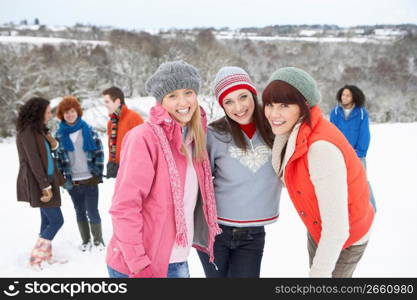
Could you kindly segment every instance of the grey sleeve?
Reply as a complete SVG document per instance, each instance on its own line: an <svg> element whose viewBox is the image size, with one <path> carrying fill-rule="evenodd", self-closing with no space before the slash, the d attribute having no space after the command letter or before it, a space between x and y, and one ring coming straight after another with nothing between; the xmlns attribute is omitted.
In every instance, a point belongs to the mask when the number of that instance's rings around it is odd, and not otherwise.
<svg viewBox="0 0 417 300"><path fill-rule="evenodd" d="M216 151L216 142L218 142L216 138L213 133L213 129L209 127L207 133L206 137L207 141L207 149L213 176L215 173L215 169Z"/></svg>

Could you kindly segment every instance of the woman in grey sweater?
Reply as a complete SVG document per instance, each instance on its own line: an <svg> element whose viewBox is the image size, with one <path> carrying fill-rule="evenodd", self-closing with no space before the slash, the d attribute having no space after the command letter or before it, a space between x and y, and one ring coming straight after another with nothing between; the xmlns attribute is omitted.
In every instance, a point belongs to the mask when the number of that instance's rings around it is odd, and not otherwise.
<svg viewBox="0 0 417 300"><path fill-rule="evenodd" d="M282 187L277 178L271 165L271 150L273 143L273 137L271 129L263 114L262 110L257 101L257 91L246 71L238 67L224 67L219 70L212 86L216 97L225 112L225 116L214 122L209 126L207 137L207 144L214 180L218 220L223 233L217 236L214 245L214 264L210 264L206 253L198 251L206 276L210 278L217 277L259 277L261 263L265 241L265 232L264 225L270 224L278 220L280 195Z"/></svg>

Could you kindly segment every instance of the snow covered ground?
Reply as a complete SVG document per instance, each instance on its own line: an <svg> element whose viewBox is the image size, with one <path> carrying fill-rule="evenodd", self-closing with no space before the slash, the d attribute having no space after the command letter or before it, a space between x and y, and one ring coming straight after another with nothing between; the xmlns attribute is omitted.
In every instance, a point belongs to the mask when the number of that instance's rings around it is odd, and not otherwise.
<svg viewBox="0 0 417 300"><path fill-rule="evenodd" d="M369 245L355 273L355 277L417 277L417 197L411 189L416 183L417 163L417 123L402 124L376 124L371 126L372 141L368 157L368 174L377 201L378 211ZM18 161L14 139L9 139L0 142L0 164L3 170L0 175L0 185L2 197L2 207L0 211L0 228L1 244L0 277L107 277L105 261L105 252L80 252L77 248L80 242L74 211L70 197L66 191L62 191L62 206L65 222L52 244L55 256L68 258L69 262L63 265L57 264L49 266L40 272L32 271L27 265L30 252L37 237L40 225L40 209L34 209L25 203L17 203L15 190L18 167ZM261 273L261 277L305 277L308 273L308 257L306 243L306 232L289 199L286 190L282 191L281 214L277 223L267 226L266 243ZM108 212L114 187L114 179L104 181L100 188L99 207L103 223L104 239L108 240L113 230ZM189 259L190 273L192 277L204 277L203 270L194 249Z"/></svg>
<svg viewBox="0 0 417 300"><path fill-rule="evenodd" d="M225 34L220 34L216 35L216 38L221 40L242 39L247 39L255 41L299 41L321 43L357 43L361 44L366 43L372 43L376 44L392 42L399 37L394 36L382 35L376 35L364 37L334 37L326 36L322 37L308 36L299 36L295 37L287 36L254 36L242 34L235 34L232 32Z"/></svg>
<svg viewBox="0 0 417 300"><path fill-rule="evenodd" d="M327 43L357 43L361 44L366 43L374 43L376 44L392 42L398 38L398 36L382 35L376 35L364 37L335 37L327 36L323 37L307 36L287 37L289 36L255 36L231 32L216 34L216 38L220 40L241 39L247 39L257 41L297 41ZM27 44L40 46L46 44L55 45L59 45L63 43L83 44L95 46L99 45L104 46L108 46L111 44L107 41L91 40L77 40L61 38L51 37L23 36L0 36L0 44Z"/></svg>
<svg viewBox="0 0 417 300"><path fill-rule="evenodd" d="M23 43L27 44L40 45L46 44L55 45L59 45L64 43L84 44L88 44L94 46L100 45L103 46L107 46L111 44L107 41L85 40L77 40L61 38L49 37L22 36L0 36L0 43L5 44L19 44Z"/></svg>

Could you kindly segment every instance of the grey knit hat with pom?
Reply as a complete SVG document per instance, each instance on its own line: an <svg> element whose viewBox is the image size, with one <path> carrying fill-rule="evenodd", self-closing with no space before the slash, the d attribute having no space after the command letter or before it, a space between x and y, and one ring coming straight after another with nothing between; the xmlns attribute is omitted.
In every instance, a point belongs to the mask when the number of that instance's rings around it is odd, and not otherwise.
<svg viewBox="0 0 417 300"><path fill-rule="evenodd" d="M294 67L285 67L279 69L272 74L270 78L268 83L277 80L283 81L289 84L299 91L304 97L307 101L310 107L311 107L317 104L321 101L321 95L318 89L316 81L306 72L298 68Z"/></svg>
<svg viewBox="0 0 417 300"><path fill-rule="evenodd" d="M198 95L201 83L201 78L197 69L193 66L181 60L179 61L172 61L161 64L155 73L146 81L145 86L147 92L154 97L160 103L164 97L171 92L178 89L193 89Z"/></svg>

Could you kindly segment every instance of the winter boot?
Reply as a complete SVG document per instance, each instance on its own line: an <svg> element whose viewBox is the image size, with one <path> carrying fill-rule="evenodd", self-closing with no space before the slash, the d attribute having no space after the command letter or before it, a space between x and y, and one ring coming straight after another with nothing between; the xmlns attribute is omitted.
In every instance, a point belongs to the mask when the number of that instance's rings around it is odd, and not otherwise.
<svg viewBox="0 0 417 300"><path fill-rule="evenodd" d="M91 232L93 237L93 243L96 248L101 251L105 248L105 245L102 236L102 230L101 223L97 224L90 223Z"/></svg>
<svg viewBox="0 0 417 300"><path fill-rule="evenodd" d="M39 238L36 243L32 251L30 258L30 266L37 269L41 270L43 269L42 264L44 261L48 261L52 259L52 252L51 241L43 238Z"/></svg>
<svg viewBox="0 0 417 300"><path fill-rule="evenodd" d="M78 222L77 222L80 233L82 239L82 243L79 247L80 250L84 252L88 250L91 250L90 231L89 226L87 221L80 221Z"/></svg>

